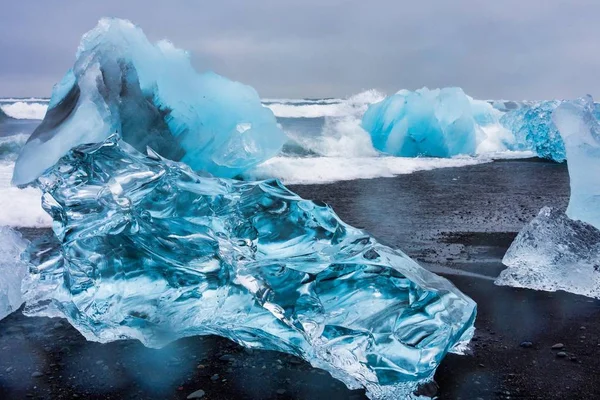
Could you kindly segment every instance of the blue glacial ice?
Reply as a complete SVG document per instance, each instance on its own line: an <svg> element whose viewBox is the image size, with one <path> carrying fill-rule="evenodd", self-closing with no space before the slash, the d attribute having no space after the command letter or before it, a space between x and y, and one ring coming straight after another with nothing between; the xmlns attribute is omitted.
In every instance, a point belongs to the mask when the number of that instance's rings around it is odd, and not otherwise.
<svg viewBox="0 0 600 400"><path fill-rule="evenodd" d="M75 146L87 143L98 143L117 132L131 145L144 152L148 145L167 158L184 162L196 170L202 170L219 176L232 177L271 157L277 153L285 141L285 135L278 126L272 111L262 106L258 95L253 88L227 79L211 72L199 74L192 67L187 53L176 48L169 42L150 43L140 28L125 20L113 19L102 19L96 28L84 35L78 49L74 66L54 88L46 117L30 138L20 155L15 167L13 182L19 186L31 182Z"/></svg>
<svg viewBox="0 0 600 400"><path fill-rule="evenodd" d="M54 219L53 229L61 246L53 252L33 247L30 253L45 254L46 259L32 262L32 273L24 285L27 315L64 316L88 339L104 342L128 338L138 339L148 346L160 346L183 336L217 334L251 348L272 349L294 354L327 371L351 388L365 387L371 399L408 398L420 383L432 379L435 369L447 352L457 352L471 338L477 305L446 280L422 268L403 253L384 246L365 233L342 222L329 206L302 199L275 181L247 182L196 175L187 165L167 160L150 151L147 157L114 135L103 143L81 146L70 151L35 182L43 192L43 207Z"/></svg>
<svg viewBox="0 0 600 400"><path fill-rule="evenodd" d="M591 97L589 96L570 102L566 102L557 108L553 115L553 121L558 128L565 144L570 181L571 194L567 210L567 214L571 219L583 221L600 229L600 124L595 114L596 106Z"/></svg>
<svg viewBox="0 0 600 400"><path fill-rule="evenodd" d="M450 157L461 154L474 155L480 146L489 147L488 141L497 141L494 150L510 148L512 140L511 132L495 130L489 138L484 127L489 126L497 127L501 112L485 101L476 100L466 95L461 88L447 88L431 90L424 88L416 91L402 90L378 103L371 105L363 116L362 127L371 135L374 147L383 152L397 156L413 157L417 156Z"/></svg>
<svg viewBox="0 0 600 400"><path fill-rule="evenodd" d="M20 233L6 226L0 226L0 320L16 310L23 304L23 300L21 290L21 284L27 273L27 263L21 260L21 255L28 245L28 241L24 239Z"/></svg>
<svg viewBox="0 0 600 400"><path fill-rule="evenodd" d="M562 101L557 100L545 101L523 106L514 110L508 112L501 117L500 122L503 126L513 132L516 142L516 147L522 150L532 150L540 157L550 159L559 162L563 162L566 156L564 144L559 132L553 122L551 117L553 112Z"/></svg>
<svg viewBox="0 0 600 400"><path fill-rule="evenodd" d="M569 204L566 213L546 207L542 209L537 217L522 229L506 253L503 262L508 268L502 272L496 281L496 284L551 291L562 290L591 297L600 298L600 143L600 124L597 120L594 101L589 96L570 102L565 102L558 106L552 116L553 122L560 132L565 148L570 178L571 194Z"/></svg>

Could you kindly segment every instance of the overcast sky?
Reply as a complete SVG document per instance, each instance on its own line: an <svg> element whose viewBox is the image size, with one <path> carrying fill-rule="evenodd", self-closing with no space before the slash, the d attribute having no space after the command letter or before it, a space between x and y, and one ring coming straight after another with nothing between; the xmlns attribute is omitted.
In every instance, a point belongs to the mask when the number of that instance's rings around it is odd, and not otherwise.
<svg viewBox="0 0 600 400"><path fill-rule="evenodd" d="M189 50L197 70L210 70L254 86L263 97L341 97L374 87L390 93L405 88L459 86L476 98L516 99L573 98L589 93L600 97L600 0L361 0L353 1L331 0L216 0L212 1L190 0L156 1L128 0L2 0L0 7L0 96L49 96L52 86L72 64L80 36L95 26L100 17L109 16L126 18L141 26L151 40L170 39L176 46Z"/></svg>

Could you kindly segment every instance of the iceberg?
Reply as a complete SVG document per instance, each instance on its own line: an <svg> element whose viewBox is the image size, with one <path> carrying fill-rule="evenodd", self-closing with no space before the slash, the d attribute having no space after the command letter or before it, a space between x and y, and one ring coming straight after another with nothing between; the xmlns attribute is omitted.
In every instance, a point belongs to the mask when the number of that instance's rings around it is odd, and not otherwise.
<svg viewBox="0 0 600 400"><path fill-rule="evenodd" d="M461 154L474 155L479 145L489 139L483 127L498 125L498 121L502 113L486 101L475 100L467 95L459 88L447 88L431 90L425 88L415 91L402 90L380 102L370 105L362 120L362 127L371 135L374 147L381 151L395 156L412 157L420 156L443 157L450 157ZM494 133L500 137L500 143L507 147L512 139L510 134L501 135L502 131Z"/></svg>
<svg viewBox="0 0 600 400"><path fill-rule="evenodd" d="M570 219L564 212L544 207L536 218L523 228L509 248L502 261L508 268L501 272L495 283L499 285L527 288L536 290L553 291L562 290L590 297L600 298L600 231L587 223Z"/></svg>
<svg viewBox="0 0 600 400"><path fill-rule="evenodd" d="M539 215L520 232L506 253L503 262L508 268L502 272L496 281L496 284L551 291L562 290L590 297L600 298L600 133L600 124L595 115L595 105L589 96L570 102L565 102L558 106L552 116L553 122L560 133L564 145L570 177L571 193L569 204L566 213L545 207L540 211Z"/></svg>
<svg viewBox="0 0 600 400"><path fill-rule="evenodd" d="M27 273L27 264L21 260L21 255L28 246L28 241L24 239L20 233L6 226L0 226L0 319L2 319L19 308L23 304L23 300L21 292L21 284Z"/></svg>
<svg viewBox="0 0 600 400"><path fill-rule="evenodd" d="M13 175L15 185L24 185L31 182L53 165L72 148L81 144L101 142L116 132L128 143L142 152L149 146L164 157L184 162L196 170L226 177L233 177L275 155L285 143L285 135L279 127L272 112L261 104L258 94L253 88L227 79L211 72L199 74L192 67L187 53L174 47L170 42L163 41L153 44L148 41L142 30L128 21L117 19L101 19L96 28L84 35L78 49L74 66L54 88L46 116L31 136L18 158Z"/></svg>
<svg viewBox="0 0 600 400"><path fill-rule="evenodd" d="M532 150L540 157L550 159L558 162L562 162L566 159L566 155L563 141L558 131L551 118L553 112L562 102L558 100L544 101L523 106L508 112L500 118L500 123L506 128L513 132L516 142L516 147L520 150Z"/></svg>
<svg viewBox="0 0 600 400"><path fill-rule="evenodd" d="M566 213L572 219L583 221L600 229L600 124L595 114L596 107L590 95L572 102L566 102L557 108L553 115L553 121L558 128L565 144L570 181L571 195Z"/></svg>
<svg viewBox="0 0 600 400"><path fill-rule="evenodd" d="M151 150L146 156L114 134L102 143L79 146L69 152L35 181L43 193L43 207L54 219L53 229L60 244L57 251L34 245L28 253L46 255L32 262L31 273L24 285L27 315L66 317L87 339L105 342L133 337L154 348L184 336L218 334L250 348L270 349L294 354L325 370L352 388L365 387L371 399L391 399L411 397L419 384L432 379L435 369L447 352L459 352L473 335L476 304L446 280L424 269L400 251L389 249L362 231L343 223L328 205L302 199L275 180L248 182L197 175L189 166L163 158Z"/></svg>

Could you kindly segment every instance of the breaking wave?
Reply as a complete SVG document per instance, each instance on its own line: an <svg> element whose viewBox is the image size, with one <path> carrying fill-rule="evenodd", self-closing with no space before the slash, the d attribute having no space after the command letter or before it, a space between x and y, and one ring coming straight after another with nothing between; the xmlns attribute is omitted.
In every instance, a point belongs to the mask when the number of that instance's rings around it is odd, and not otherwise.
<svg viewBox="0 0 600 400"><path fill-rule="evenodd" d="M42 120L46 113L48 106L47 102L36 102L22 101L10 102L11 99L2 99L5 101L0 101L0 107L7 116L17 119Z"/></svg>

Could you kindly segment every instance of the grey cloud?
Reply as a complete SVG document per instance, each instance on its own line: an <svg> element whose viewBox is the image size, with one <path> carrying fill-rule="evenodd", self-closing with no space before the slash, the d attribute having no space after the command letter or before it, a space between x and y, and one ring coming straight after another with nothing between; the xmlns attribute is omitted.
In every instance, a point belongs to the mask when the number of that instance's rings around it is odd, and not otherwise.
<svg viewBox="0 0 600 400"><path fill-rule="evenodd" d="M476 0L383 1L307 0L303 1L267 0L244 1L240 0L151 2L138 0L72 1L14 1L5 4L0 17L0 96L48 95L52 86L71 65L81 35L93 27L101 16L115 16L130 19L141 26L152 40L167 38L192 53L195 66L200 70L212 69L223 75L253 85L263 97L331 97L345 96L370 88L379 88L389 93L404 88L459 86L474 97L518 99L569 98L588 93L600 95L600 80L596 72L600 66L598 47L600 2L593 0L510 0L498 1Z"/></svg>

